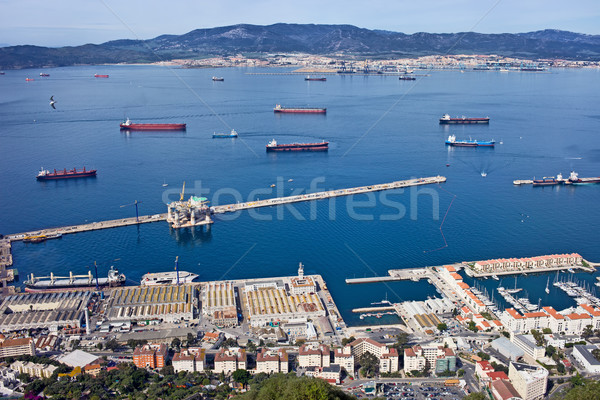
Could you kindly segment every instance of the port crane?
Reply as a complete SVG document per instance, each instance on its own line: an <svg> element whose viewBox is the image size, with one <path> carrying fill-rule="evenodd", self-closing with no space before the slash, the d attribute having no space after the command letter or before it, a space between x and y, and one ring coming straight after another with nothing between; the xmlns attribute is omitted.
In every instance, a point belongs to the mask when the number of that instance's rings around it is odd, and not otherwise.
<svg viewBox="0 0 600 400"><path fill-rule="evenodd" d="M126 207L128 206L135 205L136 213L136 222L139 223L139 219L138 204L142 203L141 201L135 200L134 202L129 204L123 205L120 206L120 208Z"/></svg>

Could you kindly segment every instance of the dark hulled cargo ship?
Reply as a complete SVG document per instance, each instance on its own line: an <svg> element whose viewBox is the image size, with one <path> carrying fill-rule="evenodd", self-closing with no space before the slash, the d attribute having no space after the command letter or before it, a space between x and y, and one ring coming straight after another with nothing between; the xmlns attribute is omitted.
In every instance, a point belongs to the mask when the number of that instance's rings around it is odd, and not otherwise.
<svg viewBox="0 0 600 400"><path fill-rule="evenodd" d="M146 131L177 131L186 130L186 123L133 123L128 119L120 125L121 130Z"/></svg>
<svg viewBox="0 0 600 400"><path fill-rule="evenodd" d="M281 144L277 144L276 140L274 139L266 145L266 152L283 151L328 151L328 146L329 142L324 141L319 143L303 143Z"/></svg>
<svg viewBox="0 0 600 400"><path fill-rule="evenodd" d="M43 166L36 177L37 180L52 180L63 179L76 178L95 177L97 171L96 169L86 170L84 166L83 170L79 171L75 168L71 170L67 170L57 171L55 168L53 172L43 169Z"/></svg>

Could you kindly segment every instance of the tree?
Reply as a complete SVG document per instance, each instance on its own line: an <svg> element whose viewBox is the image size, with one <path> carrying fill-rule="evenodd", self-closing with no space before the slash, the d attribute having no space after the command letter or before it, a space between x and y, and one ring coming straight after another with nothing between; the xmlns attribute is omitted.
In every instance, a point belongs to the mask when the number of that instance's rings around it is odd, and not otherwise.
<svg viewBox="0 0 600 400"><path fill-rule="evenodd" d="M593 326L591 325L587 325L582 333L582 337L587 338L593 336Z"/></svg>
<svg viewBox="0 0 600 400"><path fill-rule="evenodd" d="M246 349L249 353L255 353L257 350L257 348L253 341L248 340L250 341L247 342Z"/></svg>
<svg viewBox="0 0 600 400"><path fill-rule="evenodd" d="M543 328L542 331L543 334L552 334L552 330L549 328Z"/></svg>
<svg viewBox="0 0 600 400"><path fill-rule="evenodd" d="M189 332L188 331L187 338L187 343L188 345L192 345L196 342L197 338L193 333Z"/></svg>
<svg viewBox="0 0 600 400"><path fill-rule="evenodd" d="M587 381L585 384L573 387L564 397L564 400L597 400L599 396L598 395L600 392L600 382Z"/></svg>
<svg viewBox="0 0 600 400"><path fill-rule="evenodd" d="M302 339L297 339L295 343L296 346L303 346L301 345L305 344L306 340Z"/></svg>
<svg viewBox="0 0 600 400"><path fill-rule="evenodd" d="M591 351L592 355L596 358L596 360L600 361L600 349L595 349Z"/></svg>
<svg viewBox="0 0 600 400"><path fill-rule="evenodd" d="M554 346L550 345L546 347L546 349L545 353L547 357L553 357L553 356L556 352L556 348Z"/></svg>
<svg viewBox="0 0 600 400"><path fill-rule="evenodd" d="M559 363L561 362L557 363L557 369L558 373L563 374L567 371L566 370L565 366L561 363Z"/></svg>
<svg viewBox="0 0 600 400"><path fill-rule="evenodd" d="M437 329L441 332L446 331L448 328L446 323L440 323L437 325Z"/></svg>
<svg viewBox="0 0 600 400"><path fill-rule="evenodd" d="M235 371L234 371L232 375L232 378L234 381L246 386L250 380L251 376L249 372L247 370L243 369L239 369Z"/></svg>
<svg viewBox="0 0 600 400"><path fill-rule="evenodd" d="M478 330L476 323L473 321L469 321L468 325L468 329L474 332L478 332L479 328Z"/></svg>
<svg viewBox="0 0 600 400"><path fill-rule="evenodd" d="M350 343L351 343L356 340L354 336L350 336L349 338L343 338L341 344L343 345L341 346L345 346Z"/></svg>
<svg viewBox="0 0 600 400"><path fill-rule="evenodd" d="M370 378L376 375L378 371L379 367L379 361L377 357L369 352L364 352L359 358L359 363L361 367L361 371L363 375Z"/></svg>
<svg viewBox="0 0 600 400"><path fill-rule="evenodd" d="M120 348L120 346L118 342L113 338L106 342L105 346L107 350L115 351Z"/></svg>
<svg viewBox="0 0 600 400"><path fill-rule="evenodd" d="M477 357L478 356L484 360L490 360L490 355L481 351L477 353Z"/></svg>
<svg viewBox="0 0 600 400"><path fill-rule="evenodd" d="M486 400L486 397L484 393L478 392L475 392L471 393L462 399L465 400Z"/></svg>
<svg viewBox="0 0 600 400"><path fill-rule="evenodd" d="M396 342L392 345L390 346L398 350L400 354L400 350L404 348L408 343L409 339L409 335L405 332L400 332L396 337Z"/></svg>
<svg viewBox="0 0 600 400"><path fill-rule="evenodd" d="M178 349L181 345L181 340L177 337L173 339L171 343L171 348Z"/></svg>
<svg viewBox="0 0 600 400"><path fill-rule="evenodd" d="M458 377L463 377L465 373L465 370L464 369L460 369L457 371Z"/></svg>

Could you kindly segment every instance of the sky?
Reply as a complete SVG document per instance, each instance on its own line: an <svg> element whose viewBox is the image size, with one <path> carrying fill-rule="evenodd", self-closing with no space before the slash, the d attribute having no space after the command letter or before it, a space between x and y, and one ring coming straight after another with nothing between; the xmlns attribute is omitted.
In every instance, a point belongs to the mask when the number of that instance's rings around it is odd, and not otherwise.
<svg viewBox="0 0 600 400"><path fill-rule="evenodd" d="M305 0L299 1L271 0L45 0L0 0L0 46L31 44L52 47L99 43L117 39L149 39L164 34L182 34L196 29L232 25L243 23L261 25L280 23L348 24L369 29L380 29L411 34L416 32L451 33L470 31L485 33L515 33L549 29L557 29L589 34L600 34L600 0L354 0Z"/></svg>

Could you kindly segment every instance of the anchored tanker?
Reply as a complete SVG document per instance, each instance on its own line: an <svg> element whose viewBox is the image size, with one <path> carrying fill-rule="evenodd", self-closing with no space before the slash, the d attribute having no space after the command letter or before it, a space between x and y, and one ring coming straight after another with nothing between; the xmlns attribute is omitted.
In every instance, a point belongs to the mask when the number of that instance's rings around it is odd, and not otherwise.
<svg viewBox="0 0 600 400"><path fill-rule="evenodd" d="M274 138L266 146L266 152L281 151L328 151L328 146L329 142L323 141L319 143L302 143L282 144L278 144Z"/></svg>
<svg viewBox="0 0 600 400"><path fill-rule="evenodd" d="M99 288L110 286L118 286L123 285L126 279L125 275L118 272L118 270L111 266L107 277L96 279L89 270L87 275L73 275L72 273L67 277L55 276L52 272L50 276L42 277L34 277L33 273L25 283L25 292L41 292L71 290L92 290L96 288L96 282Z"/></svg>
<svg viewBox="0 0 600 400"><path fill-rule="evenodd" d="M477 118L461 117L451 118L449 114L445 114L440 118L439 123L442 124L489 124L490 117Z"/></svg>
<svg viewBox="0 0 600 400"><path fill-rule="evenodd" d="M281 105L277 104L274 109L275 114L276 113L326 113L326 108L320 108L298 107L282 107Z"/></svg>
<svg viewBox="0 0 600 400"><path fill-rule="evenodd" d="M98 170L94 169L90 170L86 170L85 167L80 172L76 169L68 170L57 171L55 168L53 172L43 169L43 166L38 173L36 177L37 180L48 180L67 179L72 178L95 177Z"/></svg>
<svg viewBox="0 0 600 400"><path fill-rule="evenodd" d="M495 147L495 141L481 141L469 139L461 140L457 140L455 135L450 135L446 141L446 145L454 146L459 147Z"/></svg>

